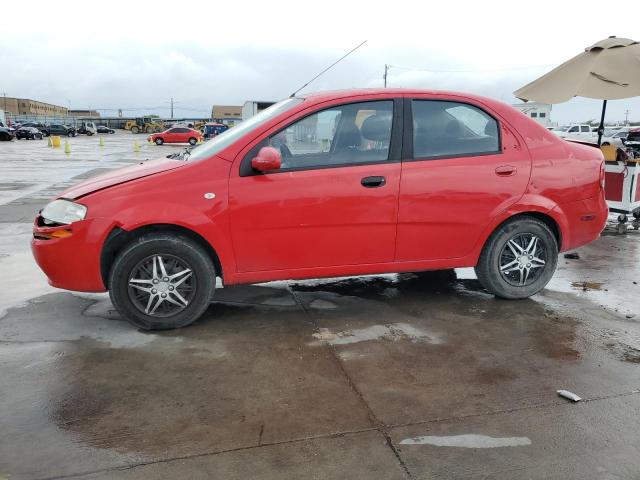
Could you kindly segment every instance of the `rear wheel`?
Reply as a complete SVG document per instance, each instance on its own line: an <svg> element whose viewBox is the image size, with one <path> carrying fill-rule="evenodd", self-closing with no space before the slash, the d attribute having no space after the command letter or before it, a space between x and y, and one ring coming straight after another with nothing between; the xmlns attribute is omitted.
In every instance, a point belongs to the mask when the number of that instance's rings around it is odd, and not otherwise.
<svg viewBox="0 0 640 480"><path fill-rule="evenodd" d="M162 145L164 142L162 138L156 138L155 141L156 145Z"/></svg>
<svg viewBox="0 0 640 480"><path fill-rule="evenodd" d="M141 131L140 130L138 126L134 126L131 128L131 132L135 134L137 134Z"/></svg>
<svg viewBox="0 0 640 480"><path fill-rule="evenodd" d="M209 305L215 286L215 268L204 250L189 238L167 234L155 234L141 237L124 249L115 260L109 278L109 291L112 302L121 315L136 327L146 330L158 330L180 328L189 325L199 318Z"/></svg>
<svg viewBox="0 0 640 480"><path fill-rule="evenodd" d="M67 134L68 137L73 137L74 135L75 134L71 131L70 130Z"/></svg>
<svg viewBox="0 0 640 480"><path fill-rule="evenodd" d="M475 270L481 284L490 292L499 297L507 299L517 299L526 298L542 290L552 277L557 264L558 246L555 236L544 222L532 217L522 216L508 221L501 225L486 242Z"/></svg>

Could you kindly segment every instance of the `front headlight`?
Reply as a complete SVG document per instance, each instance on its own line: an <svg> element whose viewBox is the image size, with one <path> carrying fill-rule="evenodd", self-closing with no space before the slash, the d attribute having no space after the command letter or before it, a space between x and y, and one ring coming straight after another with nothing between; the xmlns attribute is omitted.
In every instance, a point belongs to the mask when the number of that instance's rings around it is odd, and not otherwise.
<svg viewBox="0 0 640 480"><path fill-rule="evenodd" d="M58 199L51 202L40 212L45 224L70 224L76 221L83 220L86 216L87 210L86 206L67 200Z"/></svg>

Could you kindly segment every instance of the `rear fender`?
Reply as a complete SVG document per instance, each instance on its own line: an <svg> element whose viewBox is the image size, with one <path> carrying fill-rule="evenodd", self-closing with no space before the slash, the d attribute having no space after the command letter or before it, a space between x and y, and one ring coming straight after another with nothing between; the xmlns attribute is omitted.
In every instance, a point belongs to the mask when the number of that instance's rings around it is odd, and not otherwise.
<svg viewBox="0 0 640 480"><path fill-rule="evenodd" d="M515 216L530 213L546 216L556 223L560 237L561 250L564 250L563 246L570 245L569 228L568 220L561 207L549 199L545 197L533 194L525 194L517 203L512 205L507 209L494 216L491 222L487 225L475 246L472 252L473 258L477 261L486 242L494 231L505 221Z"/></svg>

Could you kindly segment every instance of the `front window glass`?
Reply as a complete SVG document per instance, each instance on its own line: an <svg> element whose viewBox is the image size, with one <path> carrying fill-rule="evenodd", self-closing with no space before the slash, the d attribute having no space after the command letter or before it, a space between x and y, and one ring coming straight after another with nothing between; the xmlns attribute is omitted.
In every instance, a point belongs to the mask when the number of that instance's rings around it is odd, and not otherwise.
<svg viewBox="0 0 640 480"><path fill-rule="evenodd" d="M386 161L389 156L389 149L392 125L393 101L375 101L350 104L333 107L306 117L296 122L269 138L269 145L280 150L282 161L281 170L325 166L336 166Z"/></svg>
<svg viewBox="0 0 640 480"><path fill-rule="evenodd" d="M259 127L271 119L279 115L304 101L300 98L289 98L277 103L235 126L218 135L212 139L192 149L188 160L198 160L211 157L229 146L241 137Z"/></svg>
<svg viewBox="0 0 640 480"><path fill-rule="evenodd" d="M495 119L480 109L471 105L456 102L431 100L427 101L418 100L412 102L413 118L413 134L414 158L427 158L453 156L476 155L490 153L496 153L500 152L498 123Z"/></svg>

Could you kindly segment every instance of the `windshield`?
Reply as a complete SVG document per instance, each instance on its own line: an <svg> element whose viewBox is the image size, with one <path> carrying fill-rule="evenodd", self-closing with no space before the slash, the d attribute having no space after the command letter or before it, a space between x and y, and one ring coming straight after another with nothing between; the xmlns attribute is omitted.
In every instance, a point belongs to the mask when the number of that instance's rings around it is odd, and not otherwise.
<svg viewBox="0 0 640 480"><path fill-rule="evenodd" d="M288 98L273 105L252 117L243 121L238 125L229 129L203 144L191 150L188 160L198 160L210 157L218 153L230 145L238 139L266 122L303 101L301 98Z"/></svg>

